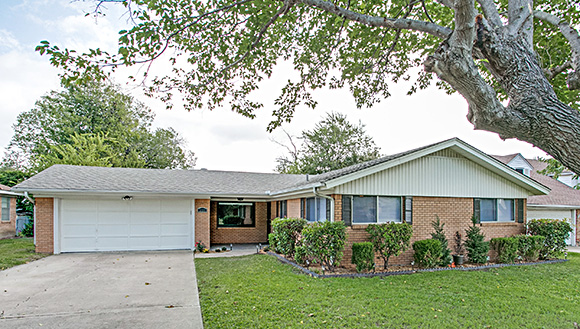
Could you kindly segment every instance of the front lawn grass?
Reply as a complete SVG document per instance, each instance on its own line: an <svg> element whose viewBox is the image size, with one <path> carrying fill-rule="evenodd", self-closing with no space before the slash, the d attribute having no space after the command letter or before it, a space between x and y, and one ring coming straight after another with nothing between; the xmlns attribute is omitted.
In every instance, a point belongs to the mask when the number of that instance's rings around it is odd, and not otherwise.
<svg viewBox="0 0 580 329"><path fill-rule="evenodd" d="M0 240L0 270L4 270L11 267L39 259L48 255L44 254L35 253L35 247L33 242L33 238L15 238L13 239L4 239Z"/></svg>
<svg viewBox="0 0 580 329"><path fill-rule="evenodd" d="M574 322L580 323L580 254L571 254L569 262L555 264L515 267L468 272L448 271L386 277L382 278L347 278L315 279L296 272L293 268L265 255L228 258L200 259L195 260L203 316L205 328L436 328L576 328Z"/></svg>

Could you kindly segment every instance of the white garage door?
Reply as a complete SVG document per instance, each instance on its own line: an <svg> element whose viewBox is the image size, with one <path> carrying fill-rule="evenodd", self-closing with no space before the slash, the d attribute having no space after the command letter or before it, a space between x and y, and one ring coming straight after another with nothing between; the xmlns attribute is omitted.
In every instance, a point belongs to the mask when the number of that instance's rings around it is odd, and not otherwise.
<svg viewBox="0 0 580 329"><path fill-rule="evenodd" d="M573 229L569 237L565 242L569 245L575 245L575 241L571 238L576 235L576 229L574 221L572 220L574 217L574 210L551 209L553 210L547 209L534 209L528 208L527 215L527 219L566 219L571 225Z"/></svg>
<svg viewBox="0 0 580 329"><path fill-rule="evenodd" d="M89 251L154 250L191 249L192 243L192 233L191 200L185 199L134 199L129 201L117 200L86 200L62 199L60 205L60 251L65 252Z"/></svg>

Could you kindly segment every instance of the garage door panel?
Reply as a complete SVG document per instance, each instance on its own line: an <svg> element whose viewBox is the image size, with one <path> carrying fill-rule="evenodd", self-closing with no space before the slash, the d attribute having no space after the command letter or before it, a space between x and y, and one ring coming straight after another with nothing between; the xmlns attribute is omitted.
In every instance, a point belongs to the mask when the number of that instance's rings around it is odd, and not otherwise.
<svg viewBox="0 0 580 329"><path fill-rule="evenodd" d="M124 224L103 224L99 223L97 231L97 236L101 238L104 237L128 237L129 233L129 226Z"/></svg>
<svg viewBox="0 0 580 329"><path fill-rule="evenodd" d="M80 200L66 199L61 202L60 219L61 251L98 251L190 249L192 244L191 231L191 200L185 199L172 200L166 199L146 199L126 201L122 200Z"/></svg>
<svg viewBox="0 0 580 329"><path fill-rule="evenodd" d="M162 236L171 235L187 235L186 233L188 230L188 225L182 224L175 224L173 225L162 225L161 228L161 234Z"/></svg>

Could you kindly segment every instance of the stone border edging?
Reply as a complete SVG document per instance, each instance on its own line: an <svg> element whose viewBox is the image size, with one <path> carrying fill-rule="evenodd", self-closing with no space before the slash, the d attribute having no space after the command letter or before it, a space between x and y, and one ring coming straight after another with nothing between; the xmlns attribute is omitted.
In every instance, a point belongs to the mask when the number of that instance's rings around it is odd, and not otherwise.
<svg viewBox="0 0 580 329"><path fill-rule="evenodd" d="M339 274L331 274L321 275L307 269L296 263L291 261L276 253L268 251L267 254L275 257L282 262L290 265L310 276L316 278L347 278L370 277L380 277L398 275L405 275L423 272L428 272L449 271L453 270L466 271L481 270L495 268L519 266L525 266L547 264L568 262L568 259L562 259L548 260L539 262L535 262L507 264L494 264L471 267L454 267L456 268L447 267L428 269L422 269L398 271L387 272L367 273Z"/></svg>

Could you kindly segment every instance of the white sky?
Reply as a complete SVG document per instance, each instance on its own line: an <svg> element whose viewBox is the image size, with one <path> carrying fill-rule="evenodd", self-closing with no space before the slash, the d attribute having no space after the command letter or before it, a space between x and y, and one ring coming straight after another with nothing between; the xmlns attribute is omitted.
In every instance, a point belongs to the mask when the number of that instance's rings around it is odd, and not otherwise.
<svg viewBox="0 0 580 329"><path fill-rule="evenodd" d="M115 51L118 31L128 25L121 5L107 4L107 16L96 20L84 14L92 9L91 2L60 0L0 0L0 147L3 151L13 134L12 126L18 114L31 109L40 97L59 87L57 70L50 65L47 57L42 57L33 50L41 40L48 40L59 47L86 51L89 47ZM302 130L312 128L329 110L346 114L351 122L361 121L384 154L392 154L457 136L488 154L522 153L526 157L546 156L544 152L527 143L514 140L503 141L494 133L475 131L466 118L467 104L459 94L450 96L434 87L407 97L408 86L391 84L391 97L370 109L356 109L353 99L348 90L317 91L313 94L319 105L314 111L304 107L298 109L292 122L283 126L291 135L299 135ZM195 152L197 159L196 168L245 171L272 172L276 164L275 159L284 153L284 149L270 140L273 138L284 142L284 134L280 128L270 135L265 129L270 121L275 98L291 73L282 64L257 93L256 97L264 101L265 107L256 113L258 118L252 120L232 112L227 108L189 112L178 106L168 111L160 101L142 96L138 89L126 89L156 112L155 127L172 127L188 141L188 147ZM117 74L115 82L125 85L126 70ZM165 63L155 63L153 72L163 70Z"/></svg>

